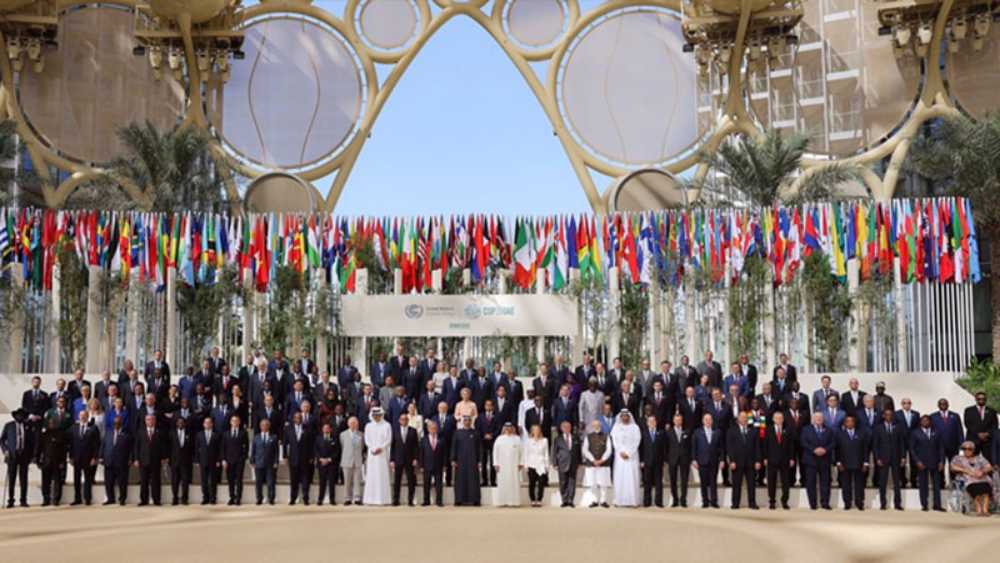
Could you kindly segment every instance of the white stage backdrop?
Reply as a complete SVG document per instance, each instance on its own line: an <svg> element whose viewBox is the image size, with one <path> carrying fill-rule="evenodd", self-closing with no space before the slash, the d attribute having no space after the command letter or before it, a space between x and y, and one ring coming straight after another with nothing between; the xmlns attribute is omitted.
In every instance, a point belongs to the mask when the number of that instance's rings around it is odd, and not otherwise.
<svg viewBox="0 0 1000 563"><path fill-rule="evenodd" d="M420 337L456 336L575 336L578 331L578 307L576 301L567 296L555 295L524 294L523 295L346 295L341 298L341 329L348 336L397 336Z"/></svg>

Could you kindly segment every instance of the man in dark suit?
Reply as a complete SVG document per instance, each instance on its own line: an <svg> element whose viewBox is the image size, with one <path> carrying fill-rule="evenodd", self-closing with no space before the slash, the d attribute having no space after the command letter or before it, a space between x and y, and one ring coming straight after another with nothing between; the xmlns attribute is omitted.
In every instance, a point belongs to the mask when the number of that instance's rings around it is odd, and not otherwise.
<svg viewBox="0 0 1000 563"><path fill-rule="evenodd" d="M369 375L372 385L377 388L383 386L386 376L392 374L392 368L385 352L380 352L376 361L373 362L369 370Z"/></svg>
<svg viewBox="0 0 1000 563"><path fill-rule="evenodd" d="M276 489L275 483L278 461L278 440L271 430L271 421L265 418L260 421L260 432L254 437L251 455L255 473L256 505L261 505L264 501L264 487L267 486L267 500L270 505L274 505Z"/></svg>
<svg viewBox="0 0 1000 563"><path fill-rule="evenodd" d="M997 412L987 405L987 394L979 391L975 396L975 404L967 408L964 413L964 423L966 430L966 440L972 441L976 446L977 452L982 454L991 463L1000 463L1000 460L992 459L991 443L998 426L998 419Z"/></svg>
<svg viewBox="0 0 1000 563"><path fill-rule="evenodd" d="M426 383L424 392L419 397L417 404L417 411L424 419L432 418L436 412L438 403L441 401L441 396L435 390L434 380L431 380Z"/></svg>
<svg viewBox="0 0 1000 563"><path fill-rule="evenodd" d="M682 413L676 413L673 418L672 425L665 430L665 460L667 464L668 474L671 489L672 507L682 506L687 508L687 495L691 461L691 435L693 431L685 427L686 422Z"/></svg>
<svg viewBox="0 0 1000 563"><path fill-rule="evenodd" d="M103 403L101 404L106 404L110 388L113 386L117 387L117 383L112 380L110 370L105 370L101 375L101 380L97 381L94 386L94 397Z"/></svg>
<svg viewBox="0 0 1000 563"><path fill-rule="evenodd" d="M777 396L773 393L773 388L770 382L765 382L762 386L762 392L756 396L757 401L760 407L764 409L766 418L770 418L775 412L784 411L783 397Z"/></svg>
<svg viewBox="0 0 1000 563"><path fill-rule="evenodd" d="M500 420L500 427L502 431L503 424L508 422L517 423L517 410L519 403L512 400L509 395L508 390L508 386L501 386L496 389L496 394L493 400L495 413Z"/></svg>
<svg viewBox="0 0 1000 563"><path fill-rule="evenodd" d="M790 364L788 355L782 352L779 356L779 362L774 371L775 378L776 380L778 370L780 369L784 372L785 376L789 383L793 383L797 382L797 370L794 365Z"/></svg>
<svg viewBox="0 0 1000 563"><path fill-rule="evenodd" d="M404 387L406 397L415 400L423 386L423 378L418 366L417 358L414 356L409 358L407 367L403 370L401 380L397 379L397 384Z"/></svg>
<svg viewBox="0 0 1000 563"><path fill-rule="evenodd" d="M91 382L84 377L84 369L77 369L74 373L74 378L68 383L67 392L71 399L69 402L70 406L74 401L82 396L82 391L83 387L92 387Z"/></svg>
<svg viewBox="0 0 1000 563"><path fill-rule="evenodd" d="M241 505L243 490L243 476L248 454L249 447L248 436L242 425L242 419L238 416L232 416L230 420L230 426L222 437L220 454L222 467L226 475L229 495L228 505L237 506Z"/></svg>
<svg viewBox="0 0 1000 563"><path fill-rule="evenodd" d="M408 415L404 413L399 418L398 423L393 425L393 432L390 450L390 467L393 472L393 506L400 506L400 496L403 476L406 475L408 494L408 505L413 506L415 497L416 477L415 472L419 454L419 446L416 429L410 428Z"/></svg>
<svg viewBox="0 0 1000 563"><path fill-rule="evenodd" d="M748 506L753 510L757 510L756 497L756 471L760 469L759 450L759 440L757 431L749 426L746 412L740 412L736 420L736 424L729 429L727 436L726 450L732 481L732 508L737 510L740 506L743 481L746 481Z"/></svg>
<svg viewBox="0 0 1000 563"><path fill-rule="evenodd" d="M422 506L429 506L431 501L431 486L434 488L434 501L436 506L443 507L443 484L442 480L444 467L447 459L446 450L435 420L428 420L426 424L426 433L420 444L420 464L423 470L423 484L424 494Z"/></svg>
<svg viewBox="0 0 1000 563"><path fill-rule="evenodd" d="M800 435L800 442L802 449L802 463L804 467L806 486L810 509L817 510L817 500L823 509L830 510L831 476L831 469L833 453L835 446L835 438L833 429L826 427L824 423L824 417L822 412L817 412L812 414L812 423L802 427ZM817 488L819 494L817 499Z"/></svg>
<svg viewBox="0 0 1000 563"><path fill-rule="evenodd" d="M643 507L649 507L653 502L653 492L655 489L655 503L657 507L663 508L663 485L662 480L665 446L664 434L659 430L659 425L655 416L649 416L647 420L647 426L641 434L640 451L640 467L642 472L643 488Z"/></svg>
<svg viewBox="0 0 1000 563"><path fill-rule="evenodd" d="M859 510L864 510L865 498L865 479L869 464L870 446L870 433L866 430L857 428L857 420L855 416L850 415L845 418L843 428L836 433L836 444L834 455L845 510L849 510L853 505Z"/></svg>
<svg viewBox="0 0 1000 563"><path fill-rule="evenodd" d="M40 429L40 424L46 413L51 407L51 400L49 394L40 389L42 379L38 376L33 376L31 380L31 388L25 391L22 396L21 408L25 411L25 422L33 427L36 431Z"/></svg>
<svg viewBox="0 0 1000 563"><path fill-rule="evenodd" d="M697 370L700 375L709 375L709 383L714 387L721 387L722 383L722 371L721 364L714 360L714 356L712 351L707 351L705 354L705 359L697 365Z"/></svg>
<svg viewBox="0 0 1000 563"><path fill-rule="evenodd" d="M581 386L586 384L591 377L595 376L596 370L591 356L588 352L584 352L582 358L582 364L576 367L573 373L576 384ZM577 395L575 392L574 397Z"/></svg>
<svg viewBox="0 0 1000 563"><path fill-rule="evenodd" d="M162 431L158 429L156 416L151 414L145 416L143 422L133 440L133 463L139 469L140 479L140 501L139 506L146 506L151 502L158 507L161 503L161 466L164 459L164 441L162 435Z"/></svg>
<svg viewBox="0 0 1000 563"><path fill-rule="evenodd" d="M303 424L302 413L295 413L292 417L291 424L285 427L283 444L284 450L284 456L287 463L291 482L290 505L296 505L301 490L304 505L309 505L309 494L312 476L314 445L314 435L309 427Z"/></svg>
<svg viewBox="0 0 1000 563"><path fill-rule="evenodd" d="M331 506L336 505L335 488L339 469L340 449L340 442L339 433L335 433L332 423L323 424L321 433L316 439L314 445L314 458L318 475L319 492L317 505L322 506L329 489L329 502Z"/></svg>
<svg viewBox="0 0 1000 563"><path fill-rule="evenodd" d="M482 446L480 449L481 453L481 486L496 487L496 471L493 461L493 448L494 440L501 435L503 422L496 412L492 400L487 400L484 405L484 409L476 421L476 426Z"/></svg>
<svg viewBox="0 0 1000 563"><path fill-rule="evenodd" d="M565 364L562 355L556 355L553 363L549 370L550 377L554 379L557 390L572 377L571 369ZM551 405L547 405L548 408Z"/></svg>
<svg viewBox="0 0 1000 563"><path fill-rule="evenodd" d="M345 356L344 363L337 371L337 382L340 387L344 388L349 384L354 381L354 377L358 370L353 364L350 356Z"/></svg>
<svg viewBox="0 0 1000 563"><path fill-rule="evenodd" d="M571 397L571 386L568 384L563 384L560 388L559 395L553 403L551 417L553 425L560 428L563 422L569 422L574 429L577 425L578 415L577 401Z"/></svg>
<svg viewBox="0 0 1000 563"><path fill-rule="evenodd" d="M796 464L794 431L791 431L785 423L785 414L779 410L771 415L772 423L766 428L760 456L766 469L769 506L773 511L776 507L777 482L781 481L781 505L784 510L789 510L789 492L792 479L791 474Z"/></svg>
<svg viewBox="0 0 1000 563"><path fill-rule="evenodd" d="M190 483L192 479L194 454L194 441L192 434L188 432L187 421L182 417L177 417L175 421L175 427L170 434L169 462L172 499L172 505L188 504Z"/></svg>
<svg viewBox="0 0 1000 563"><path fill-rule="evenodd" d="M883 412L883 422L875 426L872 439L872 450L876 466L876 472L879 489L881 510L887 509L886 490L889 478L892 477L894 494L894 505L897 510L902 510L901 481L901 472L908 449L905 439L905 430L895 423L895 412L887 407Z"/></svg>
<svg viewBox="0 0 1000 563"><path fill-rule="evenodd" d="M641 393L636 391L628 381L621 381L617 392L611 397L611 404L612 412L620 412L625 409L631 412L641 412L641 405L642 397Z"/></svg>
<svg viewBox="0 0 1000 563"><path fill-rule="evenodd" d="M940 476L943 471L946 460L942 441L940 436L933 430L930 417L924 414L919 421L919 427L911 433L909 450L911 463L915 464L917 471L917 479L922 510L928 511L928 490L930 487L933 500L933 510L938 511L944 511L941 502L941 492L942 482Z"/></svg>
<svg viewBox="0 0 1000 563"><path fill-rule="evenodd" d="M750 363L748 354L740 354L739 360L739 364L741 372L747 379L749 387L749 392L754 395L756 392L758 381L758 370L756 366Z"/></svg>
<svg viewBox="0 0 1000 563"><path fill-rule="evenodd" d="M932 428L940 437L944 451L945 459L950 460L958 454L960 445L964 439L964 435L962 427L962 421L958 414L949 410L949 402L943 398L938 401L938 410L931 415ZM940 471L940 480L943 485L944 482L944 471Z"/></svg>
<svg viewBox="0 0 1000 563"><path fill-rule="evenodd" d="M695 430L692 439L692 461L699 474L702 502L702 508L710 507L719 508L717 478L723 456L722 439L722 432L714 427L715 421L711 414L703 414L701 427Z"/></svg>
<svg viewBox="0 0 1000 563"><path fill-rule="evenodd" d="M559 432L554 438L552 449L551 464L557 468L562 503L560 507L574 507L575 487L577 470L581 459L581 447L580 440L573 434L573 423L565 419L559 426Z"/></svg>
<svg viewBox="0 0 1000 563"><path fill-rule="evenodd" d="M163 354L161 350L156 350L154 353L154 358L146 364L144 371L144 376L147 382L152 381L157 374L157 370L160 376L165 378L169 381L171 373L169 364L163 360Z"/></svg>
<svg viewBox="0 0 1000 563"><path fill-rule="evenodd" d="M858 378L851 378L848 383L849 389L841 394L841 407L847 415L855 415L859 409L863 408L863 400L868 394L859 388L860 384Z"/></svg>
<svg viewBox="0 0 1000 563"><path fill-rule="evenodd" d="M0 448L6 463L6 478L8 499L6 507L11 509L14 505L15 483L19 481L20 485L19 506L27 507L28 472L30 464L35 455L36 449L36 432L28 421L28 411L21 407L12 413L13 420L5 424L0 439Z"/></svg>
<svg viewBox="0 0 1000 563"><path fill-rule="evenodd" d="M657 380L653 385L653 390L650 396L646 398L646 403L652 407L652 411L657 421L658 427L663 427L671 420L675 407L675 398L672 393L665 391L663 383Z"/></svg>
<svg viewBox="0 0 1000 563"><path fill-rule="evenodd" d="M545 408L543 398L536 394L533 400L535 405L525 411L524 426L522 429L522 434L526 435L534 425L539 425L544 436L550 436L552 431L552 422L549 414L549 410Z"/></svg>
<svg viewBox="0 0 1000 563"><path fill-rule="evenodd" d="M199 465L201 481L202 499L202 505L217 503L217 494L218 478L221 468L221 432L215 430L215 421L210 417L203 420L203 430L195 436L195 458Z"/></svg>
<svg viewBox="0 0 1000 563"><path fill-rule="evenodd" d="M558 384L555 377L552 376L546 363L539 363L537 375L532 381L532 387L536 397L541 396L545 407L550 409L558 391ZM546 431L545 435L549 435Z"/></svg>
<svg viewBox="0 0 1000 563"><path fill-rule="evenodd" d="M260 428L260 423L265 420L269 421L269 429L273 432L274 436L278 436L283 431L284 421L284 415L275 405L275 401L273 396L266 396L262 405L257 408L253 416L252 424L254 428Z"/></svg>
<svg viewBox="0 0 1000 563"><path fill-rule="evenodd" d="M116 488L118 492L117 501L123 507L126 503L128 482L129 462L132 450L131 437L124 429L122 425L122 419L118 418L114 420L112 427L106 432L102 442L100 453L99 462L104 468L104 477L106 497L104 505L110 505L116 503Z"/></svg>
<svg viewBox="0 0 1000 563"><path fill-rule="evenodd" d="M912 433L920 426L920 413L912 408L912 403L911 399L907 397L903 397L900 402L901 408L895 412L895 422L903 430L904 436L904 443L907 449L907 456L909 456L909 449ZM904 488L915 488L917 484L917 465L911 457L907 464L909 468L904 467L901 472L902 476L901 485Z"/></svg>

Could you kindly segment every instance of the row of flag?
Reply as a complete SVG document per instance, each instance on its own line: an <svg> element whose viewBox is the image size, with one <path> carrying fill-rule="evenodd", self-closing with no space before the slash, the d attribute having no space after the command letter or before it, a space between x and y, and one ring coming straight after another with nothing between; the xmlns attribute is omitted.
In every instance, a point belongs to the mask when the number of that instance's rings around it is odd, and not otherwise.
<svg viewBox="0 0 1000 563"><path fill-rule="evenodd" d="M790 283L808 255L822 251L834 276L846 282L848 261L857 260L861 279L894 275L894 259L898 257L903 283L922 282L958 283L981 280L977 239L969 201L960 197L909 200L830 202L791 207L670 210L654 212L507 218L495 215L436 217L340 217L318 214L257 214L230 216L222 214L0 209L0 267L21 266L24 278L40 289L50 289L60 244L69 244L82 263L122 274L121 278L164 288L168 271L173 269L178 280L190 286L214 284L223 268L233 267L241 283L251 282L258 291L267 292L277 269L285 266L305 276L320 273L345 292L355 292L360 253L374 256L373 268L401 271L404 292L430 290L434 272L469 269L473 284L482 284L500 271L512 270L515 285L527 289L539 283L555 291L567 286L573 269L581 279L607 283L609 269L617 268L626 283L679 285L688 271L703 273L713 284L738 283L748 258L766 259L775 286Z"/></svg>

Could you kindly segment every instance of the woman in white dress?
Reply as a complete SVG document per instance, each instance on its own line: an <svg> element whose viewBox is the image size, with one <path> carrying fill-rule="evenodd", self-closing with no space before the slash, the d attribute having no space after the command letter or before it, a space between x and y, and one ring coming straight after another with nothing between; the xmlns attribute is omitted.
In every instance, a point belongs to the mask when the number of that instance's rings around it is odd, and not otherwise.
<svg viewBox="0 0 1000 563"><path fill-rule="evenodd" d="M544 490L547 485L548 477L547 472L550 465L548 440L543 436L540 425L536 424L531 427L530 435L525 442L525 465L528 469L529 485L529 497L532 507L542 507Z"/></svg>
<svg viewBox="0 0 1000 563"><path fill-rule="evenodd" d="M640 460L638 452L641 440L641 433L637 425L632 420L631 413L627 410L622 410L619 414L618 419L611 432L611 440L616 458L613 467L614 500L617 507L639 507L640 495Z"/></svg>
<svg viewBox="0 0 1000 563"><path fill-rule="evenodd" d="M494 494L495 506L521 506L520 489L520 474L524 464L521 439L515 434L513 423L508 422L504 424L502 434L494 441L493 450L493 462L497 475L497 484Z"/></svg>

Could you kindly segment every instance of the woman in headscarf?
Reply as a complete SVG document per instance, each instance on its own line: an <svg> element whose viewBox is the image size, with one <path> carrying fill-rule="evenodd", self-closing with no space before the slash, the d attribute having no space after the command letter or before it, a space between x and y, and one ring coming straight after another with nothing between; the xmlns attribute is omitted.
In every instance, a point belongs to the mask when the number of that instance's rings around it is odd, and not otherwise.
<svg viewBox="0 0 1000 563"><path fill-rule="evenodd" d="M638 507L640 500L640 460L638 452L641 440L641 433L638 427L632 420L631 413L627 410L622 410L619 414L618 419L611 432L611 440L616 458L613 467L614 500L617 507Z"/></svg>

